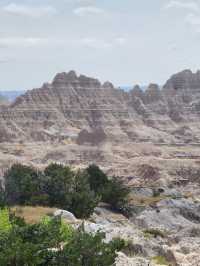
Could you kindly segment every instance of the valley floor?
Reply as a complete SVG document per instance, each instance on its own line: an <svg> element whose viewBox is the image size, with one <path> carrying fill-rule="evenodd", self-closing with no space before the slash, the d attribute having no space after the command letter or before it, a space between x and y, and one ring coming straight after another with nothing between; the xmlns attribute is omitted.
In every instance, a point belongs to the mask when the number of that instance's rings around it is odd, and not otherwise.
<svg viewBox="0 0 200 266"><path fill-rule="evenodd" d="M95 163L101 167L109 174L114 174L120 176L131 189L130 201L134 209L134 216L129 220L122 215L115 213L103 206L99 206L91 218L84 223L89 232L95 232L99 230L105 231L107 240L119 236L130 242L130 247L126 254L119 253L117 265L121 266L128 265L132 266L137 265L145 266L154 265L165 265L196 266L200 265L200 162L199 145L156 145L149 143L133 143L123 149L117 146L110 146L106 145L101 147L81 146L71 143L62 143L58 144L46 143L27 143L23 144L15 143L0 143L0 162L1 176L14 163L19 162L25 164L32 165L42 169L52 161L70 165L76 168L81 168L91 163ZM37 216L37 209L32 212Z"/></svg>

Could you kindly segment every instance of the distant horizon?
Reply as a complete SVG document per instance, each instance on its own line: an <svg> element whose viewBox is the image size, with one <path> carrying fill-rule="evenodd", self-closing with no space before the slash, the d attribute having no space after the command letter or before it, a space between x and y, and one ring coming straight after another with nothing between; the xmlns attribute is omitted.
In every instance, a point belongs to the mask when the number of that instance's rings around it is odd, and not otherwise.
<svg viewBox="0 0 200 266"><path fill-rule="evenodd" d="M111 80L115 85L120 84L148 84L152 83L163 84L172 74L187 68L194 70L199 69L200 25L199 21L200 13L200 1L187 0L188 4L183 0L147 1L143 0L137 1L133 0L119 1L112 0L108 1L103 0L62 0L58 1L48 0L43 1L35 0L3 0L0 4L0 24L5 26L1 29L0 48L0 89L17 90L36 88L41 86L42 82L50 80L56 73L68 69L74 69L81 73L103 80Z"/></svg>
<svg viewBox="0 0 200 266"><path fill-rule="evenodd" d="M14 89L6 88L0 88L0 92L15 92L19 91L23 92L29 90L31 90L35 88L41 88L44 83L51 83L56 75L59 73L63 73L61 72L56 72L53 77L49 80L48 80L41 82L40 86L33 86L30 88L25 89L19 88ZM115 88L130 89L137 85L138 85L142 88L147 87L152 83L146 84L140 84L136 83L131 85L116 85L110 80L103 80L105 81L100 80L100 81L102 84L107 81L111 82L114 86ZM83 73L79 73L75 71L77 75L77 76L84 75L85 75L92 78L97 78L99 80L96 76L87 75ZM68 73L70 71L63 71L64 73ZM164 86L159 84L158 84L159 87Z"/></svg>
<svg viewBox="0 0 200 266"><path fill-rule="evenodd" d="M155 84L159 86L159 88L162 88L167 81L169 79L175 74L185 71L191 71L194 75L195 73L200 72L199 68L194 71L188 68L185 68L185 69L172 73L166 79L163 84L162 84L155 82L151 82L147 84L144 84L136 83L132 85L116 85L110 80L109 79L107 80L104 79L104 81L100 80L99 78L95 76L87 75L84 73L80 73L76 72L76 73L79 77L81 75L85 75L88 77L94 78L98 79L101 83L102 84L107 81L111 82L114 86L116 88L120 88L125 90L129 90L135 86L138 85L143 89L148 87L151 84ZM1 93L2 92L8 92L12 93L17 92L23 92L37 88L41 88L44 83L51 83L56 75L59 73L65 72L66 73L70 72L71 70L70 71L66 71L58 72L55 74L53 76L50 80L43 81L39 86L33 86L29 88L25 89L19 88L14 89L6 88L0 89L0 95Z"/></svg>
<svg viewBox="0 0 200 266"><path fill-rule="evenodd" d="M144 84L137 82L139 83L134 83L130 85L116 85L111 79L105 80L107 79L101 79L98 77L94 75L82 73L81 72L77 72L76 71L77 75L85 75L89 77L98 79L102 84L107 81L111 82L114 86L116 88L129 89L134 88L134 86L138 85L142 88L146 88L147 87L151 84L156 84L161 88L162 88L169 78L173 75L181 72L187 70L191 71L193 73L198 73L196 72L200 71L200 67L195 70L193 70L189 68L185 68L185 69L180 70L170 74L171 75L168 75L162 84L156 81L147 83L148 84L142 83ZM51 78L42 81L36 86L33 85L28 88L6 88L0 88L0 92L6 92L6 91L10 92L14 92L21 91L22 92L34 89L35 88L41 88L44 83L50 83L52 82L54 77L59 73L65 72L66 73L72 70L67 70L69 71L61 71L54 73ZM1 87L1 83L0 85Z"/></svg>
<svg viewBox="0 0 200 266"><path fill-rule="evenodd" d="M33 88L25 89L1 89L0 87L0 96L1 94L1 93L5 93L7 92L11 93L14 92L12 93L19 92L26 92L26 91L34 89L34 86ZM143 88L147 88L149 84L148 85L144 85L136 84L134 85L127 85L113 86L116 88L120 88L124 90L131 90L131 89L135 87L133 86L139 85L143 90ZM162 85L156 84L160 87L164 86ZM40 88L42 87L38 87L38 89Z"/></svg>

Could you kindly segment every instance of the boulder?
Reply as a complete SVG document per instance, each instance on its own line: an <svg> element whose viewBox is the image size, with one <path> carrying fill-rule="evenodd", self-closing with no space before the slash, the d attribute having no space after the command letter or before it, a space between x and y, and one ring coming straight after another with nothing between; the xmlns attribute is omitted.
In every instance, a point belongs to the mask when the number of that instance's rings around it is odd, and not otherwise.
<svg viewBox="0 0 200 266"><path fill-rule="evenodd" d="M72 213L65 210L58 209L60 210L56 210L54 213L54 216L61 216L61 218L66 219L68 221L72 222L76 222L77 220L76 218Z"/></svg>

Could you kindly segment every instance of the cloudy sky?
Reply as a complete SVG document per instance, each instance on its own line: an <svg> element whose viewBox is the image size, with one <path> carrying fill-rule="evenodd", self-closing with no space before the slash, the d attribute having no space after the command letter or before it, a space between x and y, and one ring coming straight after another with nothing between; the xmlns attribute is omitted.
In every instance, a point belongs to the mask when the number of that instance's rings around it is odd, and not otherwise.
<svg viewBox="0 0 200 266"><path fill-rule="evenodd" d="M188 68L195 71L200 68L200 0L12 0L0 0L0 89L28 89L39 86L46 81L51 81L56 72L67 71L73 69L80 73L96 77L103 81L110 80L116 85L147 84L151 82L163 83L172 73Z"/></svg>

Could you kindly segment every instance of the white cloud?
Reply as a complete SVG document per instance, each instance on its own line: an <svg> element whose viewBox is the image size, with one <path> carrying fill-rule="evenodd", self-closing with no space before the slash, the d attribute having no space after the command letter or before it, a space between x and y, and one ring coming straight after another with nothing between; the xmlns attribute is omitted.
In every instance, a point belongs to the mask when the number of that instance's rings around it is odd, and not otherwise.
<svg viewBox="0 0 200 266"><path fill-rule="evenodd" d="M93 0L76 0L77 3L82 4L94 4L95 1Z"/></svg>
<svg viewBox="0 0 200 266"><path fill-rule="evenodd" d="M200 30L200 1L198 0L194 1L190 0L170 0L166 6L163 8L167 9L171 9L175 8L180 9L185 9L186 13L184 13L183 22L188 25L190 25L191 29L195 32L199 32Z"/></svg>
<svg viewBox="0 0 200 266"><path fill-rule="evenodd" d="M85 46L90 48L101 49L105 49L110 48L112 47L112 43L110 42L106 42L108 41L92 38L83 38L81 41L81 43Z"/></svg>
<svg viewBox="0 0 200 266"><path fill-rule="evenodd" d="M100 15L105 13L105 11L103 9L92 6L84 6L86 7L81 7L74 9L74 14L80 16L95 15Z"/></svg>
<svg viewBox="0 0 200 266"><path fill-rule="evenodd" d="M188 14L185 19L186 23L187 23L193 26L200 26L200 15L198 15L191 13L192 14Z"/></svg>
<svg viewBox="0 0 200 266"><path fill-rule="evenodd" d="M13 47L17 48L24 47L32 47L53 46L70 46L79 45L95 49L108 49L114 47L120 47L125 45L127 41L127 39L122 37L119 37L111 39L107 39L92 37L87 37L80 39L61 39L33 37L2 37L4 38L0 38L0 47L13 48Z"/></svg>
<svg viewBox="0 0 200 266"><path fill-rule="evenodd" d="M7 58L0 58L0 64L5 64L10 62L14 60L12 60Z"/></svg>
<svg viewBox="0 0 200 266"><path fill-rule="evenodd" d="M123 46L125 45L127 41L126 39L122 37L118 37L111 40L107 40L94 38L85 38L81 39L81 44L85 46L90 48L101 49L107 49L119 46Z"/></svg>
<svg viewBox="0 0 200 266"><path fill-rule="evenodd" d="M57 11L54 7L50 6L34 6L24 5L13 3L11 3L7 5L2 7L2 10L7 13L14 15L26 16L34 18L38 18L44 16L54 15L58 12Z"/></svg>
<svg viewBox="0 0 200 266"><path fill-rule="evenodd" d="M120 45L125 45L127 41L127 39L123 37L119 37L115 39L115 42Z"/></svg>
<svg viewBox="0 0 200 266"><path fill-rule="evenodd" d="M171 9L175 8L179 9L183 9L195 11L199 11L200 9L198 3L193 1L188 1L174 0L170 0L168 4L166 4L164 8L167 9Z"/></svg>
<svg viewBox="0 0 200 266"><path fill-rule="evenodd" d="M74 3L79 4L84 4L91 5L95 3L97 1L93 0L64 0L65 3L71 3L69 4L73 3L74 5Z"/></svg>
<svg viewBox="0 0 200 266"><path fill-rule="evenodd" d="M28 37L8 37L6 38L0 38L0 46L3 47L29 47L41 45L49 43L47 39L40 38Z"/></svg>

